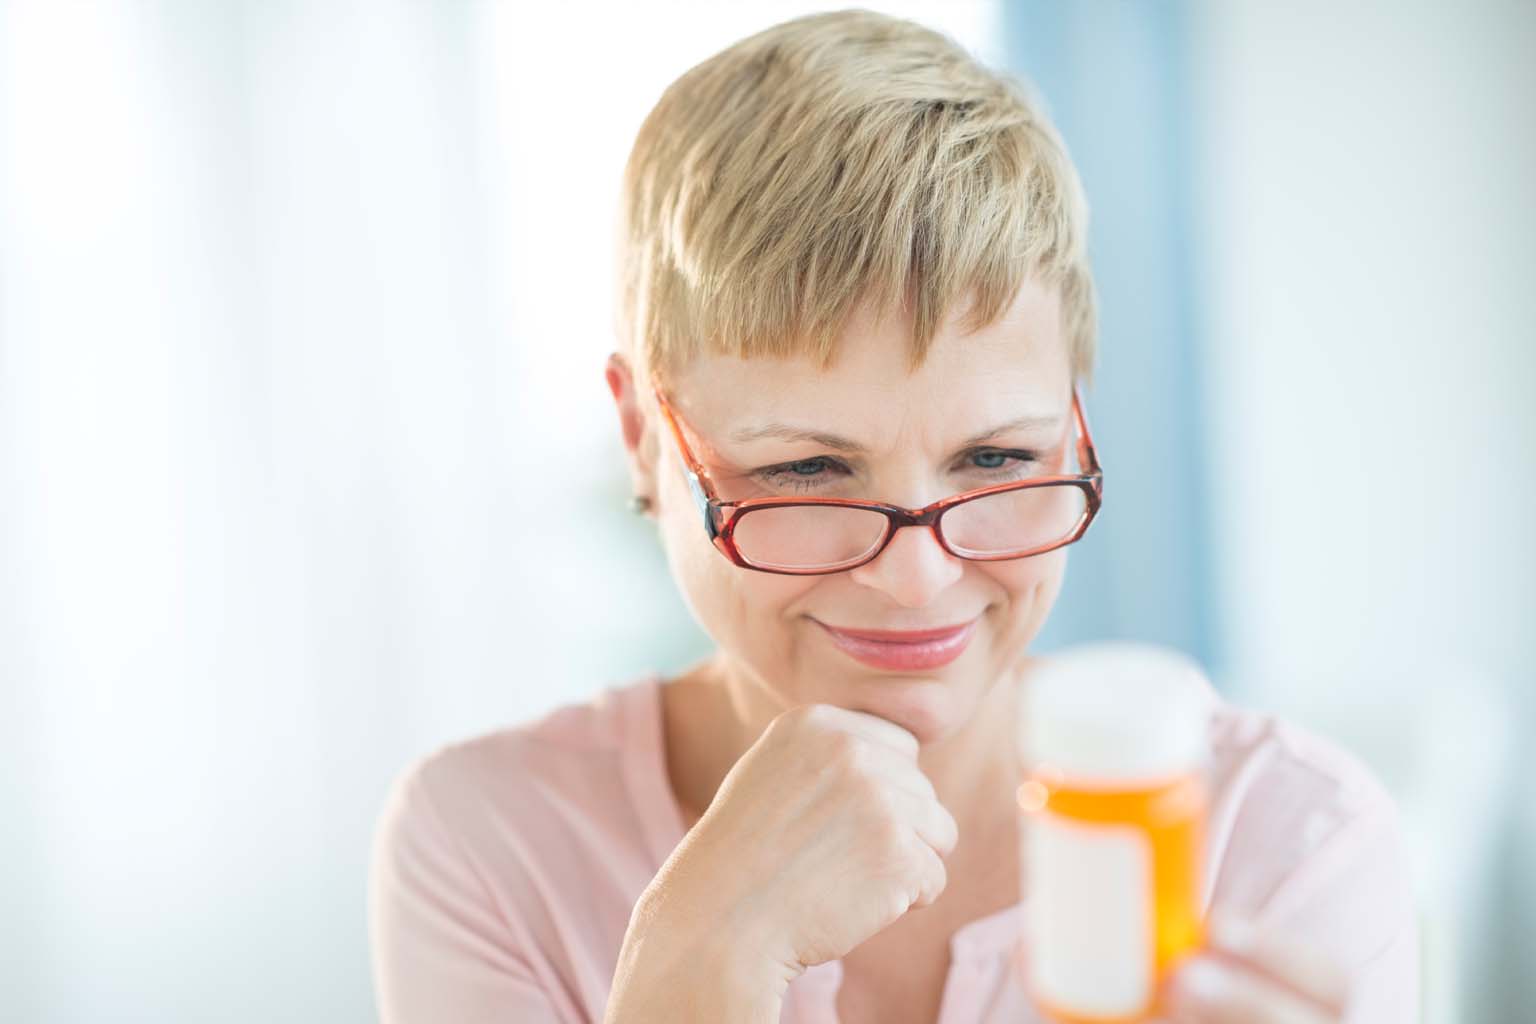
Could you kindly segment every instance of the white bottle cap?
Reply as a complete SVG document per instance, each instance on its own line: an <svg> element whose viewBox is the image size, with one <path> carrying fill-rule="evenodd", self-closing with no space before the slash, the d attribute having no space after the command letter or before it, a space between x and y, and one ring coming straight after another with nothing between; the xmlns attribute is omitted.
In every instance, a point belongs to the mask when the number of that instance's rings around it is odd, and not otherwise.
<svg viewBox="0 0 1536 1024"><path fill-rule="evenodd" d="M1048 767L1067 778L1095 785L1133 782L1154 782L1197 770L1208 754L1208 724L1217 694L1196 661L1175 649L1123 640L1080 645L1046 657L1024 677L1021 742L1026 760L1035 770Z"/></svg>

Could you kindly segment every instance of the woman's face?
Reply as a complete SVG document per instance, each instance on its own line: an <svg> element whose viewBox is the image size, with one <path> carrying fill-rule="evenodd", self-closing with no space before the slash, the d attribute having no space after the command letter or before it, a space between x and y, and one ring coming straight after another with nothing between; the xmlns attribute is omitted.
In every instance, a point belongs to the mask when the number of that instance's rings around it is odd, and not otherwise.
<svg viewBox="0 0 1536 1024"><path fill-rule="evenodd" d="M849 325L834 368L822 372L809 362L700 357L669 384L669 393L704 469L725 500L774 495L858 497L916 509L952 494L1006 480L1070 470L1059 461L1071 447L1071 379L1056 290L1029 281L999 321L965 336L953 317L941 330L923 367L909 375L905 366L907 325L862 316ZM963 728L989 690L1011 679L1059 592L1068 556L1065 548L1022 559L988 562L964 560L946 554L929 528L902 528L875 561L831 575L793 577L737 568L710 543L686 483L682 459L649 394L642 431L628 431L637 488L653 496L669 564L690 609L716 643L727 671L746 674L784 707L820 701L877 714L904 725L926 744ZM916 630L955 625L977 620L970 642L958 658L933 670L897 671L869 667L836 645L822 625L869 630ZM856 441L867 453L852 453L805 440L734 438L774 422ZM1025 416L1048 419L1050 424L1014 429L968 448L966 440ZM1007 452L1039 453L1041 462L1027 463Z"/></svg>

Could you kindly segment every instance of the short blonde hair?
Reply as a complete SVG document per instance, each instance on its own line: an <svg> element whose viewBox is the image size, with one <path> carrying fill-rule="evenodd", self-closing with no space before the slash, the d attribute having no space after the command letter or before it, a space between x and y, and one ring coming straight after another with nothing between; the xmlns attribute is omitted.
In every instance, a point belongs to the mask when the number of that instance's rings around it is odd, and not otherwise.
<svg viewBox="0 0 1536 1024"><path fill-rule="evenodd" d="M951 308L970 294L966 330L995 322L1028 275L1060 287L1062 326L1074 379L1091 380L1096 348L1096 299L1087 254L1088 208L1076 170L1056 129L1021 83L984 66L951 39L917 23L861 9L798 17L747 37L689 70L668 87L639 130L624 173L618 220L617 324L622 347L665 376L703 351L748 358L808 356L824 369L835 361L837 340L851 314L866 300L880 314L900 304L912 317L908 367L918 369Z"/></svg>

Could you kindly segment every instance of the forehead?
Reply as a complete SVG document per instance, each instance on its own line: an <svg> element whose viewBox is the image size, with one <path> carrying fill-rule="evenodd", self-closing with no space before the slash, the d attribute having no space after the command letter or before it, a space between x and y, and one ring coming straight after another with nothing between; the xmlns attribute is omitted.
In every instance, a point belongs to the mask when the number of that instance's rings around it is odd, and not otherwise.
<svg viewBox="0 0 1536 1024"><path fill-rule="evenodd" d="M1025 413L1064 414L1070 401L1070 359L1060 321L1059 295L1054 288L1029 279L997 320L975 332L965 332L961 313L952 314L941 327L921 367L908 372L910 319L861 310L840 337L835 364L824 370L807 357L775 360L712 354L697 356L672 384L668 393L696 428L712 434L771 420L787 420L886 441L897 431L958 432L985 420L989 424Z"/></svg>

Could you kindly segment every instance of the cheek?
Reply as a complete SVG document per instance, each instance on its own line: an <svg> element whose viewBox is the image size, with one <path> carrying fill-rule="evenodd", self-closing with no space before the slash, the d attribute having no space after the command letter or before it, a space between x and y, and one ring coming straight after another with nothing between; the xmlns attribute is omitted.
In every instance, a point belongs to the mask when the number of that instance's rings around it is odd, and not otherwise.
<svg viewBox="0 0 1536 1024"><path fill-rule="evenodd" d="M661 516L660 527L670 572L696 622L720 647L739 648L754 637L770 639L775 623L782 619L784 610L792 606L819 581L814 577L798 577L758 572L737 567L710 543L695 506L677 501Z"/></svg>
<svg viewBox="0 0 1536 1024"><path fill-rule="evenodd" d="M1004 648L1018 648L1028 643L1038 632L1054 604L1063 583L1067 562L1067 549L1062 549L1025 559L994 563L986 569L993 579L1007 594L1007 603L997 627L1003 635L999 638Z"/></svg>

